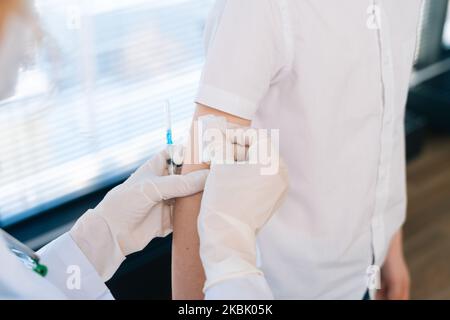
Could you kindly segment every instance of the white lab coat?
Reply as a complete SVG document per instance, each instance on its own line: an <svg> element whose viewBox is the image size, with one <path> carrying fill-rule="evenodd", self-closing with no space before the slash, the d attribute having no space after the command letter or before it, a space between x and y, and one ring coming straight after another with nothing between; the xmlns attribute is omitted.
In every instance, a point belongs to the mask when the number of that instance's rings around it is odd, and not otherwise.
<svg viewBox="0 0 450 320"><path fill-rule="evenodd" d="M114 299L111 293L94 268L72 239L69 234L66 234L53 241L37 253L41 259L41 263L48 267L48 273L46 277L42 277L36 273L26 268L22 263L6 246L2 238L0 240L0 260L2 264L2 272L0 275L0 299L38 299L53 300L75 299L98 300L110 300Z"/></svg>
<svg viewBox="0 0 450 320"><path fill-rule="evenodd" d="M26 268L22 263L6 246L4 242L0 237L0 260L2 264L2 272L0 276L0 299L22 300L67 300L114 300L113 296L94 268L73 240L69 234L64 234L37 252L41 259L41 263L47 266L49 271L46 277L42 277L33 271ZM264 277L257 275L251 275L242 279L230 279L210 288L206 293L206 300L239 299L258 299L265 300L273 298ZM79 287L76 286L76 278L79 270Z"/></svg>
<svg viewBox="0 0 450 320"><path fill-rule="evenodd" d="M113 296L94 268L73 240L69 234L64 234L37 252L41 259L41 263L47 266L49 271L46 277L42 277L33 271L26 268L22 263L6 246L4 242L0 237L0 260L2 264L2 272L0 276L0 299L21 300L67 300L114 300ZM210 288L206 293L206 300L233 299L259 299L264 300L273 298L263 276L252 275L241 279L230 279ZM78 287L76 279L78 270L80 278Z"/></svg>

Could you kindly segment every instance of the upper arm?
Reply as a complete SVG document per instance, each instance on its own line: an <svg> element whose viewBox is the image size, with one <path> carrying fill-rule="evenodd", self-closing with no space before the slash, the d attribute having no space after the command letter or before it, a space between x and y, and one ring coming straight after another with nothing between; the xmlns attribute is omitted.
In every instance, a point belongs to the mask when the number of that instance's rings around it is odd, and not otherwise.
<svg viewBox="0 0 450 320"><path fill-rule="evenodd" d="M217 2L216 11L207 26L207 55L196 100L197 106L191 133L190 154L195 156L198 138L196 137L195 122L200 116L211 115L225 117L228 122L239 126L248 127L260 104L280 70L284 68L287 64L282 25L279 11L273 7L277 0L222 0ZM197 218L200 210L201 194L177 200L173 224L174 229L173 238L172 272L173 298L178 299L201 299L205 279L199 253L199 240L197 230ZM183 166L183 174L205 168L204 164L194 160Z"/></svg>
<svg viewBox="0 0 450 320"><path fill-rule="evenodd" d="M202 291L205 280L204 274L199 254L199 239L197 229L197 220L200 210L201 194L197 194L186 198L177 199L173 219L172 274L172 293L174 299L203 299ZM193 123L189 148L192 150L197 150L198 146L195 145L198 140L195 136L195 121L200 117L207 115L212 115L224 117L230 122L242 126L250 126L250 121L198 103ZM189 164L183 164L183 174L207 168L207 165L203 164L198 161L193 161Z"/></svg>
<svg viewBox="0 0 450 320"><path fill-rule="evenodd" d="M226 118L228 122L244 127L246 127L250 125L251 121L229 113L227 113L218 109L213 106L209 106L202 104L198 103L197 106L194 118L195 120L199 118L200 117L208 115L212 115L220 117L224 117Z"/></svg>
<svg viewBox="0 0 450 320"><path fill-rule="evenodd" d="M204 116L211 115L219 117L224 117L228 122L242 127L247 127L251 125L251 121L222 111L215 108L211 107L201 104L197 104L196 110L194 115L188 148L192 151L189 153L192 157L191 161L186 161L186 163L183 167L183 174L207 168L209 167L205 164L201 163L193 158L198 158L196 154L195 155L195 150L198 150L198 137L195 136L197 132L194 128L196 124L197 119Z"/></svg>

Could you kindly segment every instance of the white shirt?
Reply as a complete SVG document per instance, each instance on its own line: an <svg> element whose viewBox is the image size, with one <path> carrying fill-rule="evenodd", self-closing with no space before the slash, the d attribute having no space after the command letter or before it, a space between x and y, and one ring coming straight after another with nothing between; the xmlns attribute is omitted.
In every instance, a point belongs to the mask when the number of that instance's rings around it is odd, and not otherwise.
<svg viewBox="0 0 450 320"><path fill-rule="evenodd" d="M266 279L275 299L362 299L367 289L366 269L373 264L382 265L392 237L404 224L406 204L404 116L409 80L413 63L421 0L219 0L213 10L206 30L208 51L196 102L254 121L253 126L280 130L281 155L288 165L291 181L289 194L283 206L259 235L258 241L265 280L255 277L253 285L242 283L242 287L263 287Z"/></svg>
<svg viewBox="0 0 450 320"><path fill-rule="evenodd" d="M48 267L48 273L46 277L42 277L33 271L26 268L18 258L13 254L7 248L1 237L0 239L0 260L2 263L2 271L0 275L0 299L48 299L52 300L57 299L88 299L109 300L114 298L94 268L72 239L68 233L64 235L50 243L38 253L41 259L41 263Z"/></svg>

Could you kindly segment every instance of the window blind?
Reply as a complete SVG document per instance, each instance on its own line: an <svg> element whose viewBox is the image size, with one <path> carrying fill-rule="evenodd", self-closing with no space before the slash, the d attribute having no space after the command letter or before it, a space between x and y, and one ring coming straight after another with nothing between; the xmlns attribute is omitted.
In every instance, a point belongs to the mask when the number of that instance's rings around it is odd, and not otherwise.
<svg viewBox="0 0 450 320"><path fill-rule="evenodd" d="M447 13L448 0L424 0L423 3L420 20L418 36L419 36L418 45L416 52L416 68L420 69L428 66L436 62L441 58L443 46L442 43L442 38L444 25Z"/></svg>
<svg viewBox="0 0 450 320"><path fill-rule="evenodd" d="M35 60L35 65L22 72L16 96L0 104L0 224L5 226L124 178L165 144L163 104L168 98L171 102L175 140L180 140L186 135L193 111L195 94L203 61L203 31L206 18L213 0L132 0L122 1L100 0L37 0L36 4L49 40L45 41L46 51Z"/></svg>
<svg viewBox="0 0 450 320"><path fill-rule="evenodd" d="M448 4L447 11L446 22L444 28L443 42L446 49L450 49L450 7Z"/></svg>

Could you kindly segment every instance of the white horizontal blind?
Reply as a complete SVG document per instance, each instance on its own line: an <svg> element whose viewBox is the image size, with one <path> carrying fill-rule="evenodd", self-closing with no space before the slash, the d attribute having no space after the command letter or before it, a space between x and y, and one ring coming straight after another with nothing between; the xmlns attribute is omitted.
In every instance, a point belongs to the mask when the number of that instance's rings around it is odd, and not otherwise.
<svg viewBox="0 0 450 320"><path fill-rule="evenodd" d="M125 176L165 144L163 102L167 99L171 100L175 139L181 139L187 132L194 106L193 102L203 60L203 29L206 16L212 4L212 0L128 0L124 1L104 0L36 0L47 33L52 36L58 48L58 63L49 63L48 56L42 56L33 67L22 74L18 92L14 98L0 105L0 224L6 225L48 208L79 196ZM55 93L50 95L53 81L57 89Z"/></svg>
<svg viewBox="0 0 450 320"><path fill-rule="evenodd" d="M443 46L443 30L447 12L448 0L424 0L420 19L418 44L416 52L416 68L423 68L437 62L441 57Z"/></svg>
<svg viewBox="0 0 450 320"><path fill-rule="evenodd" d="M444 46L446 49L450 49L450 5L448 5L447 12L446 23L445 23L443 40L444 44Z"/></svg>

